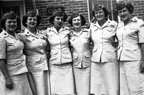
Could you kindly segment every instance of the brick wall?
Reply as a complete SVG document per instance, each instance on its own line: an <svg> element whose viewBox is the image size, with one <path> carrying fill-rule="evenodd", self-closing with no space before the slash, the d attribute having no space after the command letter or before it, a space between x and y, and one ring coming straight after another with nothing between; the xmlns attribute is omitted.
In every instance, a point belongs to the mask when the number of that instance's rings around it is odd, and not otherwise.
<svg viewBox="0 0 144 95"><path fill-rule="evenodd" d="M70 15L74 12L78 12L82 14L86 17L87 23L88 21L88 15L87 4L87 0L36 0L36 6L39 11L39 15L43 16L42 17L42 21L40 25L39 24L39 28L44 29L45 29L50 25L51 25L48 20L49 18L49 16L47 16L47 7L52 6L63 6L65 7L65 11L68 16L68 19ZM33 10L33 6L31 5L33 5L32 0L25 0L26 9L26 13L28 10ZM67 22L65 23L68 25L69 25Z"/></svg>
<svg viewBox="0 0 144 95"><path fill-rule="evenodd" d="M112 10L111 7L111 0L90 0L90 8L91 12L90 10L91 13L89 13L92 14L93 7L99 5L103 5L109 10L110 14L109 18L112 19L112 15L111 15L113 11L113 19L116 20L117 20L117 15L115 9L116 11L116 5L115 7L116 3L116 0L112 0ZM91 19L92 19L92 15L91 15Z"/></svg>
<svg viewBox="0 0 144 95"><path fill-rule="evenodd" d="M133 15L135 16L139 16L137 17L140 18L144 20L144 0L133 0L132 2L134 6L134 11Z"/></svg>
<svg viewBox="0 0 144 95"><path fill-rule="evenodd" d="M39 11L39 13L42 17L42 21L40 25L39 24L39 28L44 29L45 29L49 26L51 25L48 20L49 18L49 16L47 16L47 7L52 6L63 6L65 9L66 14L69 16L74 12L78 12L84 15L88 23L88 13L87 4L87 0L36 0L36 7ZM137 16L142 19L144 20L144 0L131 0L133 5L134 5L135 8L134 13L133 15ZM93 5L92 5L94 2L94 5L99 4L105 5L109 10L110 11L111 11L110 0L93 0L93 3L92 0L90 0L89 4L90 10L90 16L92 20L92 15ZM26 13L29 10L33 10L33 5L32 0L25 0L26 9ZM115 10L115 8L116 0L112 0L113 2L114 19L115 20L117 20L117 16ZM68 25L70 25L67 22L65 23ZM110 20L112 16L110 14Z"/></svg>

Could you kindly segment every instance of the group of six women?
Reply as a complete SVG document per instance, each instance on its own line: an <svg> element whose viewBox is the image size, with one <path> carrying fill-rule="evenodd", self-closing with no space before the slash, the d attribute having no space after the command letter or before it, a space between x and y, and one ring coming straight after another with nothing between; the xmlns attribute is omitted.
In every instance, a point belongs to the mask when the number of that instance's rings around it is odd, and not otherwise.
<svg viewBox="0 0 144 95"><path fill-rule="evenodd" d="M88 29L83 27L86 23L85 17L78 13L73 13L69 19L69 23L72 28L66 27L63 23L67 20L67 15L60 11L54 12L52 16L49 18L49 22L54 25L48 28L44 31L37 30L37 27L40 23L41 17L33 12L29 11L23 18L22 22L25 27L25 30L19 33L15 33L17 26L17 16L13 12L9 12L5 14L2 18L1 23L3 30L0 34L0 70L1 68L0 77L0 93L3 95L70 95L135 95L144 95L144 75L142 74L144 71L144 45L143 47L144 39L144 21L132 16L134 8L132 4L128 2L122 1L117 3L117 11L120 18L121 22L117 23L108 19L109 11L103 6L96 6L93 12L94 19L90 24Z"/></svg>

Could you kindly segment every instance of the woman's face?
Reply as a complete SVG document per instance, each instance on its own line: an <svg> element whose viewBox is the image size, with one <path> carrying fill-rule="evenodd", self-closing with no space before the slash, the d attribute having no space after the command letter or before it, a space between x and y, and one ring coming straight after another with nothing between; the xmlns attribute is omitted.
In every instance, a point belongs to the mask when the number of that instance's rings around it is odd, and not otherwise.
<svg viewBox="0 0 144 95"><path fill-rule="evenodd" d="M5 25L6 29L6 31L15 31L17 27L17 19L6 19Z"/></svg>
<svg viewBox="0 0 144 95"><path fill-rule="evenodd" d="M61 28L63 25L64 20L63 16L56 16L55 18L54 16L54 21L53 22L55 27L57 28Z"/></svg>
<svg viewBox="0 0 144 95"><path fill-rule="evenodd" d="M120 17L120 18L122 21L126 21L130 19L131 17L131 15L127 8L126 7L124 8L123 9L118 11L118 13Z"/></svg>
<svg viewBox="0 0 144 95"><path fill-rule="evenodd" d="M95 16L98 22L99 21L105 20L105 14L103 10L101 9L97 11L95 11Z"/></svg>
<svg viewBox="0 0 144 95"><path fill-rule="evenodd" d="M74 28L78 28L81 27L81 21L82 23L81 18L82 17L78 16L72 19L72 24Z"/></svg>
<svg viewBox="0 0 144 95"><path fill-rule="evenodd" d="M36 27L37 25L37 17L36 16L34 17L28 17L27 20L26 25L27 23L27 27Z"/></svg>

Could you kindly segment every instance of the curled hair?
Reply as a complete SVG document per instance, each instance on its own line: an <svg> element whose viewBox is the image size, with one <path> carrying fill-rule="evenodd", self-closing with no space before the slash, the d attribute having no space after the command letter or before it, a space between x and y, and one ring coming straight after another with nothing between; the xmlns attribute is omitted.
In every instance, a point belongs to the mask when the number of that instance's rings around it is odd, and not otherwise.
<svg viewBox="0 0 144 95"><path fill-rule="evenodd" d="M93 10L92 13L92 14L95 18L95 11L98 11L102 9L104 12L106 18L108 18L109 12L107 8L105 6L101 5L96 5Z"/></svg>
<svg viewBox="0 0 144 95"><path fill-rule="evenodd" d="M27 24L26 24L28 17L36 17L37 19L37 23L36 27L40 24L41 20L41 16L39 15L35 15L37 14L32 11L28 11L26 15L24 16L23 17L22 22L23 26L27 27Z"/></svg>
<svg viewBox="0 0 144 95"><path fill-rule="evenodd" d="M57 16L63 16L63 21L65 22L67 20L67 16L66 13L65 13L61 11L55 11L49 19L49 21L51 24L55 24L52 22L54 22L54 18Z"/></svg>
<svg viewBox="0 0 144 95"><path fill-rule="evenodd" d="M131 14L132 14L134 10L134 6L128 1L120 0L122 1L117 2L116 7L117 13L119 12L117 11L124 9L122 8L127 8L130 13Z"/></svg>
<svg viewBox="0 0 144 95"><path fill-rule="evenodd" d="M73 18L80 16L81 21L81 25L85 25L86 21L85 17L82 15L78 13L73 13L70 18L69 20L69 24L72 26L73 26L72 22Z"/></svg>

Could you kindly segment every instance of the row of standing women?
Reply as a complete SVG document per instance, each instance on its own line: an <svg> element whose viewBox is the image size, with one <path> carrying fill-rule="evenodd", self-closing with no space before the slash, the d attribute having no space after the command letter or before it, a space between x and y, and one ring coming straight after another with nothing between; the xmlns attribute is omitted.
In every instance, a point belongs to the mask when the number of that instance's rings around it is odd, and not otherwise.
<svg viewBox="0 0 144 95"><path fill-rule="evenodd" d="M65 22L67 18L66 14L62 12L54 12L49 21L53 26L48 28L44 31L41 31L36 28L40 23L41 17L36 15L34 12L28 12L26 16L24 16L22 22L26 29L20 33L15 33L17 26L17 16L12 12L6 13L2 18L1 23L3 30L0 34L0 70L1 68L0 77L0 91L1 95L91 95L118 95L120 92L120 95L144 95L144 75L142 74L144 71L144 50L143 46L144 40L144 21L132 16L134 8L132 4L124 1L120 1L117 5L117 11L121 21L120 23L117 23L108 19L109 11L103 6L98 6L94 8L93 14L95 18L90 24L90 28L84 28L81 26L85 25L86 21L84 16L77 13L73 13L69 20L69 24L73 27L71 28L64 26L63 22Z"/></svg>

